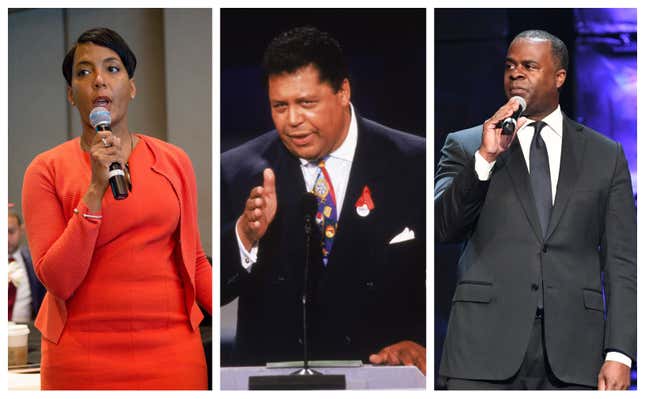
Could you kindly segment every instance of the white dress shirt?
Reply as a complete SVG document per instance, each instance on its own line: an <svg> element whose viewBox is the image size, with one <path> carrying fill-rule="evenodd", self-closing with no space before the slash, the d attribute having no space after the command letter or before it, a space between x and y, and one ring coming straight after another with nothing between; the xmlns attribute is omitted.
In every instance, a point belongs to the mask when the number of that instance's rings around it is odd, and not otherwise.
<svg viewBox="0 0 645 399"><path fill-rule="evenodd" d="M350 124L349 129L344 141L336 150L329 154L328 158L325 163L325 167L329 175L335 193L337 213L337 220L340 221L341 213L357 143L358 134L357 129L357 123L352 103L350 103ZM259 248L258 243L254 243L250 251L246 251L238 233L236 227L236 236L242 265L248 272L257 261ZM305 182L306 190L311 192L320 171L316 161L310 161L300 158L301 169Z"/></svg>
<svg viewBox="0 0 645 399"><path fill-rule="evenodd" d="M559 105L554 111L543 119L547 125L542 128L540 134L546 145L548 156L552 190L552 205L555 200L560 167L563 131L563 116ZM534 133L534 126L528 126L534 121L529 119L517 132L517 138L519 141L528 171L530 171L530 147ZM495 162L488 163L477 150L475 156L475 171L480 181L488 180ZM631 359L627 356L619 352L613 352L611 351L606 354L606 361L610 360L619 362L631 368Z"/></svg>

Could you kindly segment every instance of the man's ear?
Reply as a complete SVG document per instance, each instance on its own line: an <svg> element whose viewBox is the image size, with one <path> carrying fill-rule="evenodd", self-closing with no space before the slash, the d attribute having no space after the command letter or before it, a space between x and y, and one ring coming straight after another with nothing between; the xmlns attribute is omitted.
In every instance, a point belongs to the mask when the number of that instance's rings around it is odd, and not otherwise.
<svg viewBox="0 0 645 399"><path fill-rule="evenodd" d="M560 89L566 80L567 72L565 69L560 69L556 71L556 85L557 89Z"/></svg>
<svg viewBox="0 0 645 399"><path fill-rule="evenodd" d="M341 86L337 93L340 97L341 102L343 106L348 106L350 102L351 98L351 87L348 79L346 77L341 84Z"/></svg>

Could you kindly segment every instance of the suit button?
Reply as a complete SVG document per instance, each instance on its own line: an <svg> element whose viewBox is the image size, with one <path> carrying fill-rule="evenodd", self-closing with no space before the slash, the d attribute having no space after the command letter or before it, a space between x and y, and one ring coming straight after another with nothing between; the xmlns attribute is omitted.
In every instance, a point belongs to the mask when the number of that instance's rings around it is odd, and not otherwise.
<svg viewBox="0 0 645 399"><path fill-rule="evenodd" d="M544 246L543 244L542 251L544 253L546 253L548 248L546 244Z"/></svg>
<svg viewBox="0 0 645 399"><path fill-rule="evenodd" d="M345 336L344 339L345 343L349 345L350 343L351 345L351 337L347 336Z"/></svg>
<svg viewBox="0 0 645 399"><path fill-rule="evenodd" d="M531 290L533 291L537 291L539 287L540 286L536 283L532 283L531 286Z"/></svg>

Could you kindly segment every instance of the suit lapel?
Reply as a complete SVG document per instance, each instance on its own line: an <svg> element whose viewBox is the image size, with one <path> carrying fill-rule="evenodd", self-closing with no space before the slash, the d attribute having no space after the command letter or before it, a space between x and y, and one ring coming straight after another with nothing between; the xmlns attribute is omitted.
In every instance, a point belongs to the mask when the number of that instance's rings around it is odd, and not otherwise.
<svg viewBox="0 0 645 399"><path fill-rule="evenodd" d="M555 202L547 232L546 239L552 234L561 219L577 180L581 169L581 165L584 154L585 142L585 138L582 132L582 126L575 123L564 115L561 160Z"/></svg>
<svg viewBox="0 0 645 399"><path fill-rule="evenodd" d="M363 231L365 222L364 218L357 216L355 206L356 202L362 194L364 187L368 186L372 192L376 209L383 205L379 199L381 193L373 190L379 190L378 183L384 171L384 166L373 147L375 143L366 137L366 129L360 117L357 113L357 144L350 172L347 189L345 195L337 232L327 269L334 267L334 259L345 251L351 251L352 242L354 238L346 232L352 232L353 235ZM367 218L377 217L379 209L373 212Z"/></svg>
<svg viewBox="0 0 645 399"><path fill-rule="evenodd" d="M535 206L535 202L530 185L530 180L524 157L518 139L516 138L507 152L502 153L498 159L502 161L500 165L496 162L495 168L499 170L505 169L509 175L518 198L529 222L532 227L534 232L539 239L542 239L542 231Z"/></svg>

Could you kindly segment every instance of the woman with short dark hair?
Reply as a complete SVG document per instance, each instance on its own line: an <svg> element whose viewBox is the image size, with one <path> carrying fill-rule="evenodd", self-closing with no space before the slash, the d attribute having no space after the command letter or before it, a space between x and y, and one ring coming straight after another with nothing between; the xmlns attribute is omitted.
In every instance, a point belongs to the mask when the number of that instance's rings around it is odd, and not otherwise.
<svg viewBox="0 0 645 399"><path fill-rule="evenodd" d="M129 104L136 96L134 77L136 57L121 36L106 27L83 32L63 61L63 73L68 83L67 94L69 102L78 110L82 127L82 135L38 155L26 170L23 188L23 210L36 272L48 291L35 323L42 333L41 389L207 389L206 366L198 324L203 317L197 303L211 313L212 269L202 249L197 222L197 198L195 177L189 157L179 148L154 138L129 131L127 120ZM120 200L108 189L110 177L125 178L127 198ZM89 115L97 107L109 118L102 131L95 130ZM109 170L114 163L119 171Z"/></svg>

